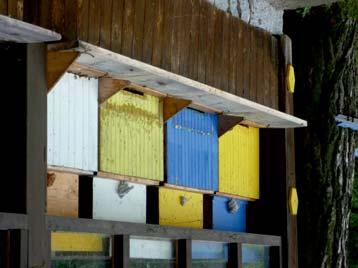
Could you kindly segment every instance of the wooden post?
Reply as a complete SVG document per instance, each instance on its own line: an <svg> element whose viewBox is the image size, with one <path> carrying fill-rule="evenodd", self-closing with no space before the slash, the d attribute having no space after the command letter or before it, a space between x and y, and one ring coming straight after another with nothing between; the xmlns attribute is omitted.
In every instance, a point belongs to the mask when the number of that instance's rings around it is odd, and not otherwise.
<svg viewBox="0 0 358 268"><path fill-rule="evenodd" d="M228 253L229 253L228 260L228 268L239 268L243 267L242 264L242 247L241 243L230 243ZM271 266L274 267L276 266Z"/></svg>
<svg viewBox="0 0 358 268"><path fill-rule="evenodd" d="M43 44L27 44L26 71L27 116L26 143L26 209L28 217L28 227L29 231L28 244L28 263L29 267L50 267L49 253L48 252L50 247L48 239L45 215L46 205L47 160L46 153L47 149L47 92L46 69L46 46Z"/></svg>
<svg viewBox="0 0 358 268"><path fill-rule="evenodd" d="M177 240L176 260L176 267L179 268L191 268L192 264L192 241L189 239L179 239L181 240Z"/></svg>
<svg viewBox="0 0 358 268"><path fill-rule="evenodd" d="M112 254L113 258L112 267L115 268L128 268L129 266L130 257L129 252L130 240L129 235L115 235L113 238L113 249Z"/></svg>

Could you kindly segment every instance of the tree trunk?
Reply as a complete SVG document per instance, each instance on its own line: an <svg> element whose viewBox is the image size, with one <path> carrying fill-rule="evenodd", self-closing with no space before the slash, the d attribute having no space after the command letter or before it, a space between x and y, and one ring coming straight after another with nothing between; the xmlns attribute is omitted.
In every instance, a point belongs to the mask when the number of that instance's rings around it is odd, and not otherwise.
<svg viewBox="0 0 358 268"><path fill-rule="evenodd" d="M293 42L293 57L296 74L295 115L308 120L309 128L296 130L296 161L297 185L300 199L298 219L299 257L300 267L308 268L321 267L347 267L347 245L354 173L354 152L357 136L352 130L337 127L335 123L335 115L342 114L358 117L357 61L355 50L357 45L357 20L346 18L340 4L333 4L330 8L320 7L311 9L308 15L304 16L296 11L285 12L285 33L291 37Z"/></svg>

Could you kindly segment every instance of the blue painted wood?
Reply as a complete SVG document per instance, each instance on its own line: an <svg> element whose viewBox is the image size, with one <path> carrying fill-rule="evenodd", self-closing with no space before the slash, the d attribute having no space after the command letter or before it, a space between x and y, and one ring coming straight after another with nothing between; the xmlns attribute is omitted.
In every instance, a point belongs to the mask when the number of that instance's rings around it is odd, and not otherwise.
<svg viewBox="0 0 358 268"><path fill-rule="evenodd" d="M213 229L227 231L242 232L246 232L246 217L247 201L235 199L239 206L239 210L235 213L230 213L228 206L228 202L230 199L225 197L215 196L213 199L213 215L212 213L213 219L212 218L213 225Z"/></svg>
<svg viewBox="0 0 358 268"><path fill-rule="evenodd" d="M166 175L167 183L187 187L214 191L218 191L218 122L217 115L197 111L192 109L186 108L167 121L166 126Z"/></svg>

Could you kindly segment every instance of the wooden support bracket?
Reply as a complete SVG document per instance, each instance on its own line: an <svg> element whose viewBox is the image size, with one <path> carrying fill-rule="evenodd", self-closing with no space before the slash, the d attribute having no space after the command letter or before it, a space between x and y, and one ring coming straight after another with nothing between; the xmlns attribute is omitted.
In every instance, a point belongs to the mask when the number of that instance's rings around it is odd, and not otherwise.
<svg viewBox="0 0 358 268"><path fill-rule="evenodd" d="M226 132L230 130L238 124L244 120L244 118L242 117L226 115L220 114L218 117L218 135L219 137L226 133Z"/></svg>
<svg viewBox="0 0 358 268"><path fill-rule="evenodd" d="M193 101L178 98L170 97L164 97L163 100L163 118L165 122L169 120L172 117L183 109L190 105L192 102Z"/></svg>
<svg viewBox="0 0 358 268"><path fill-rule="evenodd" d="M79 52L75 51L48 51L47 54L47 86L48 92L50 91L63 75L67 70L69 67L76 59L79 55Z"/></svg>
<svg viewBox="0 0 358 268"><path fill-rule="evenodd" d="M110 78L100 78L99 83L99 100L100 104L104 103L104 102L119 91L126 87L127 87L131 84L130 81Z"/></svg>

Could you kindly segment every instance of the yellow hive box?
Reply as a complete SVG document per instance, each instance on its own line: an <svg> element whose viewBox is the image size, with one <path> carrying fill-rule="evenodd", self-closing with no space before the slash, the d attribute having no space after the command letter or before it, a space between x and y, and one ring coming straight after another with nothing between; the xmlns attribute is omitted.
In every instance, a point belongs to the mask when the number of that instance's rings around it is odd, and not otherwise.
<svg viewBox="0 0 358 268"><path fill-rule="evenodd" d="M103 235L85 233L57 232L51 232L51 251L56 252L54 251L67 252L104 252L103 239Z"/></svg>
<svg viewBox="0 0 358 268"><path fill-rule="evenodd" d="M200 193L195 193L172 189L165 188L161 187L159 190L159 224L164 225L180 227L203 228L203 195Z"/></svg>
<svg viewBox="0 0 358 268"><path fill-rule="evenodd" d="M244 198L253 199L259 199L259 129L255 128L238 125L219 138L219 192L231 194L240 196Z"/></svg>
<svg viewBox="0 0 358 268"><path fill-rule="evenodd" d="M163 108L159 98L151 95L121 90L101 105L100 112L100 158L99 163L101 171L136 177L162 181L163 179L163 146Z"/></svg>

